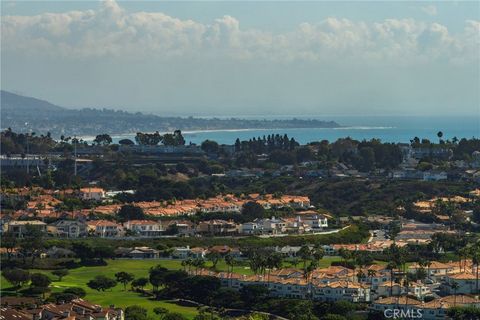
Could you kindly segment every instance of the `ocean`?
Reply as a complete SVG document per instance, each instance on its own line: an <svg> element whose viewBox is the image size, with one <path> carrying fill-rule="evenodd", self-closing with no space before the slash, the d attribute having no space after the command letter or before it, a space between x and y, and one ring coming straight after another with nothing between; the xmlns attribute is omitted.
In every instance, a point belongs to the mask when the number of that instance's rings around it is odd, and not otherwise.
<svg viewBox="0 0 480 320"><path fill-rule="evenodd" d="M333 120L340 124L342 128L301 128L279 129L240 129L222 130L184 131L183 134L187 143L199 144L207 139L216 141L221 144L233 144L237 138L245 140L270 134L286 134L302 144L314 141L327 140L331 142L340 138L349 137L359 140L377 138L385 142L400 142L407 143L416 136L421 139L426 138L432 141L438 141L437 132L443 131L443 139L462 138L480 138L480 115L478 116L417 116L413 117L399 116L333 116L329 117L307 116L277 116L273 117L251 116L247 118L272 119L313 118L323 120ZM123 138L134 139L134 135L130 134L113 136L114 143Z"/></svg>

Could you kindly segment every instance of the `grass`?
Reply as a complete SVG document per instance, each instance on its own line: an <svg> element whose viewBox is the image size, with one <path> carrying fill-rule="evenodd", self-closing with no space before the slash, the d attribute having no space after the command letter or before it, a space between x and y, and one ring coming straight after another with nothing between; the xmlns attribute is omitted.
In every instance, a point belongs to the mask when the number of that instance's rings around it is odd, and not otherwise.
<svg viewBox="0 0 480 320"><path fill-rule="evenodd" d="M154 260L138 260L117 259L113 260L107 260L107 266L81 267L69 270L69 274L60 281L49 271L41 270L31 270L31 272L39 272L47 274L53 280L52 285L52 292L57 292L69 287L81 287L87 292L86 299L103 306L115 305L124 308L131 305L138 305L147 309L152 316L154 307L163 307L172 312L179 312L191 320L198 313L196 308L192 307L186 307L164 301L153 301L135 292L128 291L129 287L124 291L123 285L119 284L110 291L104 292L99 292L91 289L85 284L98 275L104 275L108 277L114 278L114 274L121 271L125 271L134 274L135 278L148 277L148 270L153 267L159 264L168 269L182 269L181 260L168 260L164 259ZM321 268L330 266L332 262L341 261L341 257L334 257L326 256L320 262L319 267ZM234 267L234 272L248 275L253 274L247 263ZM215 268L219 271L227 271L227 266L224 260L220 260ZM5 293L9 291L6 287L9 283L2 277L2 286ZM282 267L293 267L289 261L285 261ZM211 262L207 262L205 267L212 267ZM296 266L301 268L301 262ZM146 289L151 289L151 286L147 286Z"/></svg>
<svg viewBox="0 0 480 320"><path fill-rule="evenodd" d="M168 268L177 269L181 268L180 261L156 260L108 260L108 266L82 267L69 270L69 274L60 281L53 281L51 285L53 292L61 291L68 287L82 287L87 293L85 299L104 306L113 305L124 308L131 305L138 305L147 309L152 316L154 307L163 307L167 309L171 312L178 312L192 320L197 313L197 309L193 307L186 307L164 301L153 301L135 292L128 291L129 286L125 292L123 287L120 283L110 291L100 292L91 289L85 284L97 275L104 275L113 278L115 273L121 271L126 271L134 274L136 278L144 277L148 277L148 271L150 267L160 264ZM50 271L36 270L30 272L41 272L46 274L53 280L57 280L57 276L52 275ZM2 279L2 287L5 288L8 283L5 279ZM152 289L147 286L146 289Z"/></svg>

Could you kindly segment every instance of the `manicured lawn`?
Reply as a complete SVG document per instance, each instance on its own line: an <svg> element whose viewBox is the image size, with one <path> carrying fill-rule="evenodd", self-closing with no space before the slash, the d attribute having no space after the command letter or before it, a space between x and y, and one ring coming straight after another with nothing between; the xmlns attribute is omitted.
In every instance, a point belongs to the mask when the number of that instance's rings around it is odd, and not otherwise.
<svg viewBox="0 0 480 320"><path fill-rule="evenodd" d="M191 320L197 313L197 309L192 307L185 307L163 301L153 301L141 296L135 292L128 291L129 286L125 292L121 283L110 291L100 292L91 289L85 284L97 275L104 275L113 278L115 273L121 271L129 272L134 274L136 278L144 277L148 277L148 271L150 267L160 264L168 268L177 269L181 268L180 261L154 260L109 260L107 266L89 267L82 267L69 270L69 275L65 276L61 282L57 281L52 282L52 291L61 291L65 288L70 287L80 287L86 290L87 294L85 299L103 306L113 305L125 308L130 305L139 305L147 309L153 315L152 309L159 306L164 307L173 312L179 312ZM33 270L30 272L41 272L47 274L54 281L58 278L47 271ZM2 286L4 289L10 286L6 280L2 278ZM152 289L148 285L145 289Z"/></svg>

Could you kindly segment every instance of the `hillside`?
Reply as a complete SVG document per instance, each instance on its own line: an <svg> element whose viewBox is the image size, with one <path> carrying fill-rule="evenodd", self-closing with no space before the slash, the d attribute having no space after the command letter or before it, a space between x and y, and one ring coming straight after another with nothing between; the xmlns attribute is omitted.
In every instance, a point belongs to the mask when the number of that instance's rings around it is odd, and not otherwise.
<svg viewBox="0 0 480 320"><path fill-rule="evenodd" d="M101 133L116 134L129 133L141 131L149 132L154 131L171 131L176 129L185 130L201 130L275 128L326 128L341 127L338 123L332 121L306 120L293 119L289 120L255 120L231 118L231 119L180 117L162 117L139 113L131 113L119 110L85 108L81 109L67 109L36 98L22 96L1 90L1 129L10 128L19 132L25 131L25 123L29 124L29 130L42 134L50 132L54 138L63 135L95 135Z"/></svg>

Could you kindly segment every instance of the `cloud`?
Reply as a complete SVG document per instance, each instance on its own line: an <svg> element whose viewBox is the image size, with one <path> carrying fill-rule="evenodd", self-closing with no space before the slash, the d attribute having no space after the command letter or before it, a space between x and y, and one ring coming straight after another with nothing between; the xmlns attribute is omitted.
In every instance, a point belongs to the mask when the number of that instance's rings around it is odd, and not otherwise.
<svg viewBox="0 0 480 320"><path fill-rule="evenodd" d="M303 23L293 30L279 34L257 29L242 29L240 20L228 15L218 18L209 23L178 19L160 12L128 12L112 0L106 0L97 10L75 11L60 13L48 13L32 16L4 16L1 23L3 53L43 55L73 59L107 58L134 59L209 58L223 58L243 60L262 59L273 61L322 61L342 63L346 61L363 61L409 63L439 59L457 63L477 60L474 44L478 42L479 21L468 21L463 33L453 36L444 25L436 23L427 23L410 19L388 19L372 23L330 17L318 23ZM436 11L434 6L427 6L429 12Z"/></svg>
<svg viewBox="0 0 480 320"><path fill-rule="evenodd" d="M428 15L433 16L437 15L437 10L436 6L432 5L428 5L428 6L421 7L421 9L424 13Z"/></svg>

